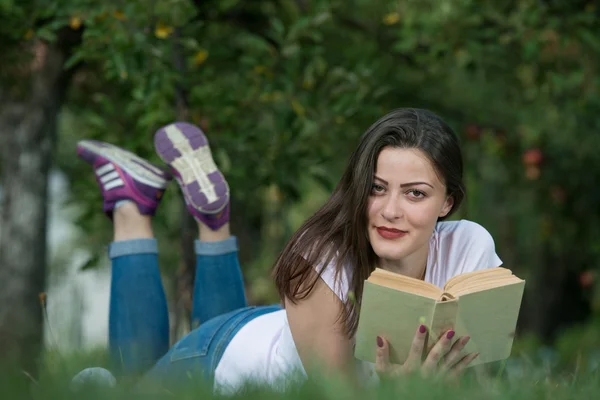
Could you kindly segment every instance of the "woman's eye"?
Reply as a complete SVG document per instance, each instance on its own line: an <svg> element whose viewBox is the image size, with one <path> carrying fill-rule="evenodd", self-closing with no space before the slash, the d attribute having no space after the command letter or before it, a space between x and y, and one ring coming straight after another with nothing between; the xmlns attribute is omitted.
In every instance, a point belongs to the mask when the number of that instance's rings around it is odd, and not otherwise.
<svg viewBox="0 0 600 400"><path fill-rule="evenodd" d="M407 192L414 198L422 198L426 196L426 194L419 190L413 189Z"/></svg>
<svg viewBox="0 0 600 400"><path fill-rule="evenodd" d="M381 193L386 189L381 185L377 184L373 184L372 188L372 192L375 193Z"/></svg>

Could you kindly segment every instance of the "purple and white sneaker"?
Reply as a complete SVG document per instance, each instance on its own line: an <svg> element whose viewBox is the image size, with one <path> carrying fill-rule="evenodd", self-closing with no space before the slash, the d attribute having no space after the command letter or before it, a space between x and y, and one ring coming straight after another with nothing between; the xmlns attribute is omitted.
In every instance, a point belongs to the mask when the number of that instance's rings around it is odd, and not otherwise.
<svg viewBox="0 0 600 400"><path fill-rule="evenodd" d="M154 215L169 181L172 177L165 171L140 157L128 151L107 143L91 140L83 140L78 143L77 148L78 156L93 166L96 179L102 192L103 200L103 210L111 218L116 203L125 200L133 201L137 206L141 214L148 215Z"/></svg>
<svg viewBox="0 0 600 400"><path fill-rule="evenodd" d="M154 138L155 148L157 153L163 161L169 165L177 182L180 186L190 213L198 220L215 230L221 227L229 221L229 205L230 191L227 181L214 162L207 138L199 128L186 122L176 122L160 128L156 133Z"/></svg>

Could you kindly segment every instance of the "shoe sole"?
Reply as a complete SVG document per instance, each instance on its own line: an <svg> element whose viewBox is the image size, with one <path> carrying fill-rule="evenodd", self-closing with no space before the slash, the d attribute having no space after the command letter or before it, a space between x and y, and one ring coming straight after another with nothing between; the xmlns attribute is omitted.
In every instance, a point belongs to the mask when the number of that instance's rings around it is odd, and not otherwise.
<svg viewBox="0 0 600 400"><path fill-rule="evenodd" d="M173 123L158 130L154 138L156 152L162 160L172 168L176 179L180 185L188 204L204 214L216 214L222 211L227 205L229 201L229 187L224 177L215 164L206 136L196 126L186 123Z"/></svg>
<svg viewBox="0 0 600 400"><path fill-rule="evenodd" d="M86 150L97 156L101 157L112 163L116 164L119 168L130 176L136 181L148 186L159 189L165 189L168 183L165 172L142 158L132 153L115 146L108 144L102 144L92 141L82 141L78 143L78 153L81 153L80 149Z"/></svg>

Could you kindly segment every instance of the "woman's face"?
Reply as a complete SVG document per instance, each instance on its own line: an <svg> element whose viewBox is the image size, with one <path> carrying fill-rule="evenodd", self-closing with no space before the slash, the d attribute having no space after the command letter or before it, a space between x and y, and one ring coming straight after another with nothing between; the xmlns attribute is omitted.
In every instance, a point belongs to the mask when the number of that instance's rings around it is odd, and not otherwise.
<svg viewBox="0 0 600 400"><path fill-rule="evenodd" d="M453 204L452 198L446 195L446 186L438 177L431 162L421 150L387 147L380 152L377 161L373 185L368 205L368 235L372 248L383 264L401 266L416 262L421 263L426 260L430 238L438 218L447 215Z"/></svg>

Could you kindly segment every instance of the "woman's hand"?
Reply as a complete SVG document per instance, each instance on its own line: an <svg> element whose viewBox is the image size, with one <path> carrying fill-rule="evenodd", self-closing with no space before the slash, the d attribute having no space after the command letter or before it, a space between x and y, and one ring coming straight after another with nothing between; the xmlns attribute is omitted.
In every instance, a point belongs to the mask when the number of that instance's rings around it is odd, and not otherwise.
<svg viewBox="0 0 600 400"><path fill-rule="evenodd" d="M423 358L423 353L427 336L427 328L422 324L417 330L414 337L409 354L403 365L390 364L389 359L389 345L386 339L379 336L377 338L377 348L375 369L381 375L402 375L411 373L420 370L423 374L428 375L439 373L457 376L461 374L464 370L479 354L477 353L472 353L462 356L461 352L470 339L468 336L461 337L453 345L452 342L455 332L452 330L445 332L435 345L430 350L424 361Z"/></svg>

